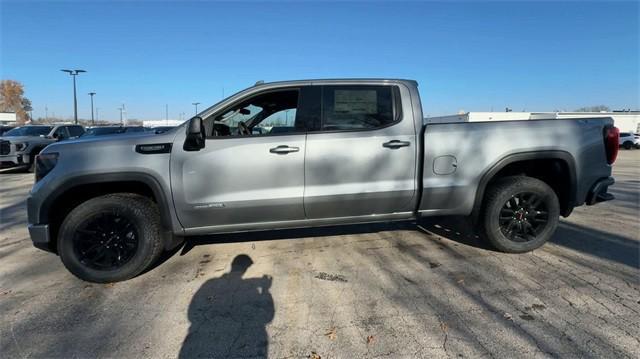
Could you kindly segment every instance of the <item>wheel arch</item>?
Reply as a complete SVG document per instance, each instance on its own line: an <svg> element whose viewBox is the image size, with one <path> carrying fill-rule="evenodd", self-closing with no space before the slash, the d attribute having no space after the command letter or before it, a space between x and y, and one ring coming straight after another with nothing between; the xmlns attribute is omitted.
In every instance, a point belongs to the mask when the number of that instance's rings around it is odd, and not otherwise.
<svg viewBox="0 0 640 359"><path fill-rule="evenodd" d="M559 181L555 183L549 183L548 180L541 179L551 186L559 197L561 209L561 215L567 217L572 211L576 204L577 190L577 180L575 160L571 154L565 151L555 150L550 151L537 151L516 153L505 156L493 164L482 176L476 192L472 214L474 219L477 217L482 205L488 185L493 181L504 176L509 175L511 170L518 170L536 163L548 163L552 166L558 165L562 166L561 171L565 171L568 176L565 181ZM541 169L535 169L531 172L538 173ZM530 175L530 173L525 173L525 175ZM534 175L530 177L538 178Z"/></svg>
<svg viewBox="0 0 640 359"><path fill-rule="evenodd" d="M173 231L173 226L171 210L171 198L168 198L160 183L151 174L132 172L112 174L96 174L77 176L69 178L55 189L41 205L38 214L40 223L48 223L50 227L51 242L55 245L58 230L63 220L71 210L84 201L103 195L114 193L132 193L144 196L154 201L158 206L161 224L164 231Z"/></svg>

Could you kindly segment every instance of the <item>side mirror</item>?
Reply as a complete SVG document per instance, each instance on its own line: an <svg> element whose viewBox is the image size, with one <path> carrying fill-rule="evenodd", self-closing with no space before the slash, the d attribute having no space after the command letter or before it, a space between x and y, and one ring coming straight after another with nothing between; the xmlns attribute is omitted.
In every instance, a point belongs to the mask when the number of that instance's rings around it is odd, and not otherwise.
<svg viewBox="0 0 640 359"><path fill-rule="evenodd" d="M189 120L186 130L186 136L183 148L186 151L198 151L205 147L205 129L203 120L200 116L195 116Z"/></svg>

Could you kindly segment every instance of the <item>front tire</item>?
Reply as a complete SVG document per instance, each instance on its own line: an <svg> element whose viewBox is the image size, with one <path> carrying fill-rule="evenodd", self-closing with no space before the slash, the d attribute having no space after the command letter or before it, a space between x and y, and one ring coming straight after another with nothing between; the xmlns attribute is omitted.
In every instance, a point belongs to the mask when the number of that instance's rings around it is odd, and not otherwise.
<svg viewBox="0 0 640 359"><path fill-rule="evenodd" d="M509 253L519 253L531 251L538 248L548 241L555 231L558 224L560 211L558 198L552 188L542 181L535 178L520 176L502 178L488 188L480 220L482 235L498 250Z"/></svg>
<svg viewBox="0 0 640 359"><path fill-rule="evenodd" d="M64 220L59 232L58 241L58 252L64 265L72 274L85 281L100 283L123 281L134 277L149 267L160 255L163 249L161 231L160 216L156 204L147 198L132 194L112 194L90 199L73 209Z"/></svg>

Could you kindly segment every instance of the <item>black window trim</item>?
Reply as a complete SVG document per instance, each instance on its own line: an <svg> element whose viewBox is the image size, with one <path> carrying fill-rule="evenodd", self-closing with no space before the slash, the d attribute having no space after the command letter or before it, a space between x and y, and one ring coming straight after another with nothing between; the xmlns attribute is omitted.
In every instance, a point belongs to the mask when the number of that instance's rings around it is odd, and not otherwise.
<svg viewBox="0 0 640 359"><path fill-rule="evenodd" d="M214 117L223 113L228 109L245 101L250 98L273 92L291 91L294 90L298 92L298 100L296 110L299 107L301 96L300 96L302 88L310 85L296 85L292 86L287 86L269 89L256 92L250 95L239 99L226 106L219 111L213 113L208 117ZM304 131L296 132L289 132L270 134L271 133L261 134L241 135L219 136L213 136L206 134L205 140L216 140L239 139L270 137L284 136L305 135L311 131L306 126Z"/></svg>
<svg viewBox="0 0 640 359"><path fill-rule="evenodd" d="M309 130L308 134L344 133L345 132L365 132L381 130L398 124L402 121L402 104L399 85L395 84L348 84L344 85L340 84L331 84L327 85L322 85L320 102L321 100L321 110L319 122L313 132ZM361 87L361 88L368 87L390 87L392 98L393 120L394 121L382 126L373 128L357 129L335 130L322 130L324 119L324 94L326 86L335 88L338 87L352 88Z"/></svg>

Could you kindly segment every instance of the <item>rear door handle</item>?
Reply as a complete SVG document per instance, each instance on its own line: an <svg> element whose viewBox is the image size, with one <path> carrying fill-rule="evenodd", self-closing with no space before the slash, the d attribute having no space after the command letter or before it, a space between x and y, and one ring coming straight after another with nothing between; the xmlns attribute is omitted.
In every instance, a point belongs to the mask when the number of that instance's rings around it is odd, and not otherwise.
<svg viewBox="0 0 640 359"><path fill-rule="evenodd" d="M270 149L269 151L270 153L281 154L285 154L293 152L297 152L299 151L299 147L290 147L286 145L281 145Z"/></svg>
<svg viewBox="0 0 640 359"><path fill-rule="evenodd" d="M406 141L392 140L383 144L383 147L393 149L410 146L410 142Z"/></svg>

